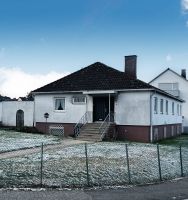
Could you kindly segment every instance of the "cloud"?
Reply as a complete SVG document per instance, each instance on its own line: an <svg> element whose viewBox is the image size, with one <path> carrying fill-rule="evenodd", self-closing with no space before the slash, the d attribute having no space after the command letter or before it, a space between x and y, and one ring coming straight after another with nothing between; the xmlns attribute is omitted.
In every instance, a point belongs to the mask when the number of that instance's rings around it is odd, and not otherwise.
<svg viewBox="0 0 188 200"><path fill-rule="evenodd" d="M172 57L169 53L166 57L166 61L169 62L172 60Z"/></svg>
<svg viewBox="0 0 188 200"><path fill-rule="evenodd" d="M18 68L0 68L0 93L1 95L5 95L13 98L15 97L17 98L21 96L26 96L29 92L42 86L58 79L64 76L69 74L69 72L58 73L53 71L50 72L46 74L31 74L27 73L22 70Z"/></svg>
<svg viewBox="0 0 188 200"><path fill-rule="evenodd" d="M188 12L188 0L181 0L181 4L183 12Z"/></svg>

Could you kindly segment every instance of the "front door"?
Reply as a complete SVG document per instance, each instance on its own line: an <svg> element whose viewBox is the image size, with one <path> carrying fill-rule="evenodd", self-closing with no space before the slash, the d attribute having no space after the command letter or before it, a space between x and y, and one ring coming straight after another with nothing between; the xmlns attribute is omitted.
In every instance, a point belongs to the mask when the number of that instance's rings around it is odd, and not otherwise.
<svg viewBox="0 0 188 200"><path fill-rule="evenodd" d="M107 97L94 97L93 100L93 121L104 121L104 120L108 114L109 112L109 98ZM111 106L110 110L113 111L114 109L114 99L115 98L111 97Z"/></svg>

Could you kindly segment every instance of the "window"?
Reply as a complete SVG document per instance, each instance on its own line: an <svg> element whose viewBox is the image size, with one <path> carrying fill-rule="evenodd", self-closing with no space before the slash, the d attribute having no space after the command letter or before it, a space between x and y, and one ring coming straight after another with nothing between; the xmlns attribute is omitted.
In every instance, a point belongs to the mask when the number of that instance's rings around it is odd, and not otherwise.
<svg viewBox="0 0 188 200"><path fill-rule="evenodd" d="M177 115L180 115L179 110L179 104L177 104Z"/></svg>
<svg viewBox="0 0 188 200"><path fill-rule="evenodd" d="M72 99L73 104L81 104L86 103L86 97L84 96L74 96Z"/></svg>
<svg viewBox="0 0 188 200"><path fill-rule="evenodd" d="M174 115L174 102L172 102L172 115Z"/></svg>
<svg viewBox="0 0 188 200"><path fill-rule="evenodd" d="M177 83L159 83L158 86L159 88L175 96L179 96L180 92L179 94L179 84Z"/></svg>
<svg viewBox="0 0 188 200"><path fill-rule="evenodd" d="M158 112L158 98L156 97L154 97L154 113L157 114Z"/></svg>
<svg viewBox="0 0 188 200"><path fill-rule="evenodd" d="M180 105L180 116L182 116L182 105Z"/></svg>
<svg viewBox="0 0 188 200"><path fill-rule="evenodd" d="M163 99L161 99L160 102L160 113L163 114Z"/></svg>
<svg viewBox="0 0 188 200"><path fill-rule="evenodd" d="M65 98L59 98L55 99L55 110L61 111L65 110Z"/></svg>
<svg viewBox="0 0 188 200"><path fill-rule="evenodd" d="M166 113L168 116L168 100L166 100Z"/></svg>
<svg viewBox="0 0 188 200"><path fill-rule="evenodd" d="M178 90L179 88L179 87L178 83L159 83L158 85L160 89L165 90Z"/></svg>

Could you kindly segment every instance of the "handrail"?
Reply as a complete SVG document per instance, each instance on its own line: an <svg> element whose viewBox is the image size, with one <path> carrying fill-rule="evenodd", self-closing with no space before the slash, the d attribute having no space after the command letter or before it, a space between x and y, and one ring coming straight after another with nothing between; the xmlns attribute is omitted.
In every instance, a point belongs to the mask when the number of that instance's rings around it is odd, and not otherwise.
<svg viewBox="0 0 188 200"><path fill-rule="evenodd" d="M77 137L78 137L78 136L80 133L81 128L90 120L90 115L91 117L90 113L92 113L90 111L86 111L82 117L80 119L76 125L75 124L74 131L74 136Z"/></svg>
<svg viewBox="0 0 188 200"><path fill-rule="evenodd" d="M109 126L111 122L114 122L114 113L112 112L110 112L106 117L102 123L99 128L99 133L101 136L101 140L105 137L106 131L106 130Z"/></svg>

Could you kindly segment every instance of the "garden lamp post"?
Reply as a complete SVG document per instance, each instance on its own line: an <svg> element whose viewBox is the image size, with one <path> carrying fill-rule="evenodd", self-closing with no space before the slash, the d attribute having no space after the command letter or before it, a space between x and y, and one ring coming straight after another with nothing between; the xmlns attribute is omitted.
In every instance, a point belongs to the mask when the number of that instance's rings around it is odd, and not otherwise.
<svg viewBox="0 0 188 200"><path fill-rule="evenodd" d="M47 120L49 117L49 113L44 113L44 118L46 119L45 128L45 134L47 131Z"/></svg>

